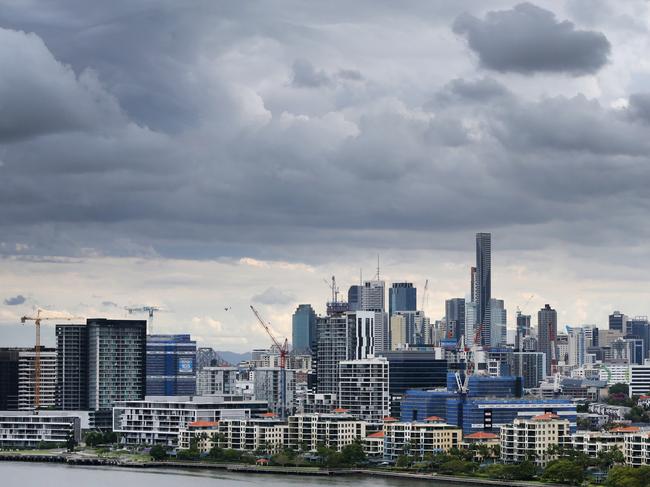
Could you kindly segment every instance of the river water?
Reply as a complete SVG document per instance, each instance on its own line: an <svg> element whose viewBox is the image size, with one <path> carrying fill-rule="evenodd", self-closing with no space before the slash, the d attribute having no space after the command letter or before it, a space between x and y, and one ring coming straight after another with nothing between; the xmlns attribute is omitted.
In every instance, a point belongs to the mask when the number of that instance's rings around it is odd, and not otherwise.
<svg viewBox="0 0 650 487"><path fill-rule="evenodd" d="M405 487L419 484L438 487L451 487L449 483L367 477L329 477L262 475L226 472L221 470L131 469L111 467L89 467L60 464L16 462L0 462L0 486L5 487L171 487L284 487L314 486L343 487L351 486L358 487Z"/></svg>

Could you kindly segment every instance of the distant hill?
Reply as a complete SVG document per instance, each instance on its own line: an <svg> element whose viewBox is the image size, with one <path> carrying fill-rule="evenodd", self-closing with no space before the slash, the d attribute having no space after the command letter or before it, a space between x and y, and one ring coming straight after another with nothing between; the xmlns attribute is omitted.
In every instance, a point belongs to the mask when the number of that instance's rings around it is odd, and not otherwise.
<svg viewBox="0 0 650 487"><path fill-rule="evenodd" d="M230 363L230 364L237 365L239 362L249 360L251 359L251 352L239 353L227 351L216 351L222 359Z"/></svg>

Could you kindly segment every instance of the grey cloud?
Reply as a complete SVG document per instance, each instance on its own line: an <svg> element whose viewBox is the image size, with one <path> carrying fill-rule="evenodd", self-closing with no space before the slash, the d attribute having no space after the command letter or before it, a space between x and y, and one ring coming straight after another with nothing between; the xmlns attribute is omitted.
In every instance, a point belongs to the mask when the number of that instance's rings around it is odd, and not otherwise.
<svg viewBox="0 0 650 487"><path fill-rule="evenodd" d="M15 306L20 305L25 303L27 299L24 296L19 294L19 295L12 297L7 298L4 300L4 304L10 306Z"/></svg>
<svg viewBox="0 0 650 487"><path fill-rule="evenodd" d="M337 77L345 80L360 81L364 79L362 74L359 70L349 69L340 69L337 73Z"/></svg>
<svg viewBox="0 0 650 487"><path fill-rule="evenodd" d="M473 104L486 102L511 95L509 90L502 84L492 78L486 77L484 78L468 80L460 78L452 80L439 91L436 95L436 101L444 104L473 103Z"/></svg>
<svg viewBox="0 0 650 487"><path fill-rule="evenodd" d="M632 118L643 121L645 123L650 124L650 93L636 93L629 96L629 105L628 109Z"/></svg>
<svg viewBox="0 0 650 487"><path fill-rule="evenodd" d="M488 12L483 20L469 14L462 14L453 23L454 32L465 37L469 46L478 56L482 66L496 71L529 74L540 72L562 72L574 75L594 73L607 63L611 46L604 34L594 31L577 30L571 21L558 21L553 13L529 3L520 3L510 10L492 11Z"/></svg>
<svg viewBox="0 0 650 487"><path fill-rule="evenodd" d="M102 301L101 305L104 307L115 308L119 307L118 306L115 302L109 301Z"/></svg>
<svg viewBox="0 0 650 487"><path fill-rule="evenodd" d="M261 293L255 295L251 298L253 302L255 302L267 305L285 305L293 303L295 301L295 297L290 294L283 291L275 287L269 287Z"/></svg>
<svg viewBox="0 0 650 487"><path fill-rule="evenodd" d="M312 63L304 59L298 59L293 63L292 70L292 82L293 86L298 87L315 88L329 85L332 81L324 70L317 70Z"/></svg>

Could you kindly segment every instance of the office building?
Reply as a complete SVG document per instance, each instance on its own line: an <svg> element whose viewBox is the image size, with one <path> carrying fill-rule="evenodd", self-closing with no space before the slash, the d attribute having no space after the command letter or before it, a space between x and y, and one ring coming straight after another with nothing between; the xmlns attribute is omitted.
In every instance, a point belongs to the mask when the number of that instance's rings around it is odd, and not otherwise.
<svg viewBox="0 0 650 487"><path fill-rule="evenodd" d="M311 353L316 351L317 341L316 313L310 304L300 304L295 311L292 317L292 345L293 351L300 353Z"/></svg>
<svg viewBox="0 0 650 487"><path fill-rule="evenodd" d="M650 394L650 362L643 365L629 365L629 397L645 395Z"/></svg>
<svg viewBox="0 0 650 487"><path fill-rule="evenodd" d="M627 333L625 338L633 338L642 340L644 349L644 359L648 358L648 355L650 351L650 325L646 316L637 316L632 319L627 321Z"/></svg>
<svg viewBox="0 0 650 487"><path fill-rule="evenodd" d="M374 280L372 281L366 281L361 289L361 310L366 311L370 311L385 312L385 282L380 280Z"/></svg>
<svg viewBox="0 0 650 487"><path fill-rule="evenodd" d="M629 384L630 380L630 368L628 364L618 363L601 363L599 369L599 380L606 381L608 386L620 383Z"/></svg>
<svg viewBox="0 0 650 487"><path fill-rule="evenodd" d="M110 413L115 402L120 401L139 400L144 398L146 387L146 332L147 322L143 320L127 320L87 319L88 347L88 405L91 410L106 412L96 417L100 427L106 421L110 423Z"/></svg>
<svg viewBox="0 0 650 487"><path fill-rule="evenodd" d="M199 371L197 381L197 395L203 396L206 395L228 395L237 394L236 387L238 370L237 367L227 366L222 367L205 367Z"/></svg>
<svg viewBox="0 0 650 487"><path fill-rule="evenodd" d="M351 331L351 339L348 357L350 359L362 359L374 355L376 351L385 349L383 346L377 350L376 334L383 324L378 324L378 320L381 321L380 315L383 314L373 311L355 311L357 312L347 314L348 320L348 326ZM380 333L385 334L381 330Z"/></svg>
<svg viewBox="0 0 650 487"><path fill-rule="evenodd" d="M522 344L523 338L531 335L531 315L523 315L521 311L517 311L516 318L516 328L515 349L520 351Z"/></svg>
<svg viewBox="0 0 650 487"><path fill-rule="evenodd" d="M491 332L490 320L491 320L490 306L491 296L491 233L476 233L476 260L475 283L475 301L477 304L477 322L481 329L481 345L490 346Z"/></svg>
<svg viewBox="0 0 650 487"><path fill-rule="evenodd" d="M408 326L408 315L400 314L394 314L390 316L390 337L391 343L390 350L397 350L405 347L408 342L409 331Z"/></svg>
<svg viewBox="0 0 650 487"><path fill-rule="evenodd" d="M15 412L1 411L0 416L0 449L9 448L28 448L35 449L43 445L50 447L65 447L69 438L73 438L78 443L81 439L81 426L79 417L67 416L37 415Z"/></svg>
<svg viewBox="0 0 650 487"><path fill-rule="evenodd" d="M553 460L557 459L557 455L549 455L550 446L572 447L570 424L569 421L551 413L545 413L529 419L519 418L515 419L512 424L502 425L500 432L501 458L504 463L519 464L526 460L534 461L536 465L543 467Z"/></svg>
<svg viewBox="0 0 650 487"><path fill-rule="evenodd" d="M362 309L361 305L362 287L364 286L358 285L353 285L349 287L348 294L348 311L356 311Z"/></svg>
<svg viewBox="0 0 650 487"><path fill-rule="evenodd" d="M56 325L55 329L57 348L57 382L56 409L63 410L78 411L88 409L88 340L86 324L63 323Z"/></svg>
<svg viewBox="0 0 650 487"><path fill-rule="evenodd" d="M447 329L447 338L449 339L453 338L459 340L461 336L465 335L466 329L465 320L466 316L465 305L465 298L453 298L445 301L445 306Z"/></svg>
<svg viewBox="0 0 650 487"><path fill-rule="evenodd" d="M525 389L537 388L545 378L546 364L546 358L544 352L524 351L516 351L511 354L510 361L510 370L512 374L523 378L523 385Z"/></svg>
<svg viewBox="0 0 650 487"><path fill-rule="evenodd" d="M18 374L19 352L27 349L15 348L0 348L0 411L18 410Z"/></svg>
<svg viewBox="0 0 650 487"><path fill-rule="evenodd" d="M441 452L446 452L454 448L459 448L462 440L462 430L455 426L446 424L442 418L432 417L429 421L417 422L386 422L383 427L384 443L384 459L391 461L396 461L398 457L408 454L422 460L426 455L435 455Z"/></svg>
<svg viewBox="0 0 650 487"><path fill-rule="evenodd" d="M200 396L189 397L178 396L174 397L152 397L145 400L125 401L117 401L113 409L113 431L120 435L120 441L124 444L162 445L175 448L178 444L179 434L182 429L188 428L189 424L199 421L217 422L223 418L234 418L245 419L263 412L267 410L267 404L263 401L248 401L235 396Z"/></svg>
<svg viewBox="0 0 650 487"><path fill-rule="evenodd" d="M402 311L417 311L417 291L411 282L399 282L397 283L393 283L389 290L389 317L393 315L394 313Z"/></svg>
<svg viewBox="0 0 650 487"><path fill-rule="evenodd" d="M338 392L339 406L347 411L353 417L372 423L378 423L386 416L390 415L389 372L389 361L383 357L375 357L356 360L350 360L342 361L339 366L339 388Z"/></svg>
<svg viewBox="0 0 650 487"><path fill-rule="evenodd" d="M190 335L182 334L178 335L149 335L146 339L146 396L179 396L194 395L196 391L196 342L191 339Z"/></svg>
<svg viewBox="0 0 650 487"><path fill-rule="evenodd" d="M609 330L612 330L624 333L626 332L626 327L627 317L619 311L615 310L609 317Z"/></svg>
<svg viewBox="0 0 650 487"><path fill-rule="evenodd" d="M474 341L477 330L477 322L478 316L477 305L475 302L465 300L465 331L464 333L466 346L470 347L474 345Z"/></svg>
<svg viewBox="0 0 650 487"><path fill-rule="evenodd" d="M353 418L350 414L342 413L324 414L313 413L296 415L288 417L286 447L295 450L300 450L314 452L321 446L339 451L344 447L366 437L366 422Z"/></svg>
<svg viewBox="0 0 650 487"><path fill-rule="evenodd" d="M503 300L491 298L490 303L490 330L491 328L490 343L491 347L499 347L507 345L507 313Z"/></svg>
<svg viewBox="0 0 650 487"><path fill-rule="evenodd" d="M317 322L318 331L317 364L316 362L317 378L317 391L322 394L338 394L338 362L349 359L348 347L351 340L351 335L348 324L348 318L347 314L332 315L334 316L320 317Z"/></svg>
<svg viewBox="0 0 650 487"><path fill-rule="evenodd" d="M549 375L554 372L558 361L557 338L557 314L556 310L552 309L548 303L538 313L538 351L545 353L546 357L546 374Z"/></svg>
<svg viewBox="0 0 650 487"><path fill-rule="evenodd" d="M38 409L53 409L56 404L57 376L57 350L52 348L40 347L39 402ZM36 390L35 349L23 350L19 352L18 377L18 409L23 411L36 409L35 397Z"/></svg>

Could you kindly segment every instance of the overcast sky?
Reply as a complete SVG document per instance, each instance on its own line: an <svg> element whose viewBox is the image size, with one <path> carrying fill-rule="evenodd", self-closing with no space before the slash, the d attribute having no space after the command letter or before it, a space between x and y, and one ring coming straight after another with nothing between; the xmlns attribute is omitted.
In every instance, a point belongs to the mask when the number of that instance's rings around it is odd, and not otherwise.
<svg viewBox="0 0 650 487"><path fill-rule="evenodd" d="M511 323L517 305L533 315L546 302L558 309L560 324L594 323L606 327L608 313L617 308L630 315L648 315L650 171L650 7L646 0L557 0L528 3L478 0L420 1L174 1L0 0L0 345L31 345L33 329L18 325L19 317L38 306L82 316L123 317L126 305L158 305L167 309L156 316L156 332L191 332L202 344L240 352L269 344L247 306L253 302L280 333L290 334L290 316L298 303L309 302L322 314L329 291L323 280L335 274L342 288L374 274L378 253L384 280L412 280L420 291L429 278L428 315L441 319L445 299L467 295L476 231L493 232L493 296L505 299ZM51 344L54 330L47 326L43 338Z"/></svg>

